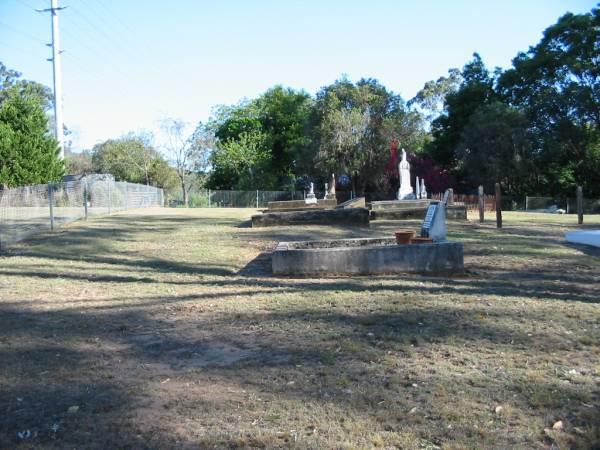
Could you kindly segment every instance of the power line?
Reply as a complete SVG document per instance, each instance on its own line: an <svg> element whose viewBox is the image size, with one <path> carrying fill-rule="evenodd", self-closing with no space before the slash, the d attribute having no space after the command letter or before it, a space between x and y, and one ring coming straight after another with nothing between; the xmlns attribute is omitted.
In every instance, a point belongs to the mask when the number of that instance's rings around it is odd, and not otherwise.
<svg viewBox="0 0 600 450"><path fill-rule="evenodd" d="M128 60L134 59L138 60L138 56L134 53L130 51L127 47L123 46L123 42L118 41L112 36L108 34L100 27L99 27L82 12L74 6L71 6L72 10L90 26L96 33L100 35L107 41L113 44L115 44L115 48L122 52L128 54L126 56ZM112 25L108 24L109 28ZM99 17L98 14L94 16Z"/></svg>
<svg viewBox="0 0 600 450"><path fill-rule="evenodd" d="M23 31L10 25L0 21L0 26L7 29L12 30L13 32L18 34L28 39L37 43L37 44L41 44L42 43L42 39L31 34Z"/></svg>

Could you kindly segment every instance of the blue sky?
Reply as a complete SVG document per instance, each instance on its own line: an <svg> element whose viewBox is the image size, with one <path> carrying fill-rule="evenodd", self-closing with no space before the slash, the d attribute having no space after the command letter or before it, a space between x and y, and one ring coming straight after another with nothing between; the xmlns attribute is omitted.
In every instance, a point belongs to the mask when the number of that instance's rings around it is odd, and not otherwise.
<svg viewBox="0 0 600 450"><path fill-rule="evenodd" d="M346 73L351 80L372 76L408 100L429 80L446 74L449 67L462 67L476 50L489 66L508 67L513 56L539 41L544 30L566 12L582 13L592 9L597 1L521 0L488 1L284 0L195 0L61 0L61 5L70 6L60 14L63 50L64 123L74 132L71 137L75 149L91 148L97 142L132 131L156 131L160 120L166 117L180 118L193 125L208 118L212 107L254 97L277 83L312 93ZM50 51L44 44L50 40L50 18L33 10L48 7L50 0L0 0L0 60L10 68L21 71L25 77L52 86Z"/></svg>

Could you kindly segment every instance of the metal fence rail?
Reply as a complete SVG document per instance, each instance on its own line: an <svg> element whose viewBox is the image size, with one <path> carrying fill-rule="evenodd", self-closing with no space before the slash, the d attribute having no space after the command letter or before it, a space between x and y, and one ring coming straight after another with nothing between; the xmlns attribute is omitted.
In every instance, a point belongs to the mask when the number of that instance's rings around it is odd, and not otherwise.
<svg viewBox="0 0 600 450"><path fill-rule="evenodd" d="M163 190L155 187L124 182L116 182L111 175L91 175L79 180L59 183L53 183L0 190L0 250L11 244L46 230L50 230L73 221L95 215L108 214L116 211L157 206L164 206Z"/></svg>

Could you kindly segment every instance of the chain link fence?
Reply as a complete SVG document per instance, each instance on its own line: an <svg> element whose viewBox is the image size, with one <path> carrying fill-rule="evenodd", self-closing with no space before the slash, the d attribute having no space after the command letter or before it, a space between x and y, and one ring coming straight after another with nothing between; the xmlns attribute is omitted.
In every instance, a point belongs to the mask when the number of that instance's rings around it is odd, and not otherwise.
<svg viewBox="0 0 600 450"><path fill-rule="evenodd" d="M575 198L547 197L539 197L527 196L526 201L525 210L532 212L553 212L559 209L568 214L577 212L577 202ZM591 199L583 197L583 214L600 214L600 199Z"/></svg>
<svg viewBox="0 0 600 450"><path fill-rule="evenodd" d="M55 228L67 223L94 215L109 214L116 211L160 206L164 206L163 190L156 187L124 182L116 182L111 175L89 175L79 180L30 186L0 190L0 250L11 244L43 231Z"/></svg>

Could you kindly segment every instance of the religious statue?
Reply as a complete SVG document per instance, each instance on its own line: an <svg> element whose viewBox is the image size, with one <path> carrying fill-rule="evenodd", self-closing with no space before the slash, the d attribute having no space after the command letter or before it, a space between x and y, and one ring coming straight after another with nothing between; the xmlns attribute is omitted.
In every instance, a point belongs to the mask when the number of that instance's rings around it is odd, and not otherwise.
<svg viewBox="0 0 600 450"><path fill-rule="evenodd" d="M423 199L427 199L427 192L426 190L424 178L422 178L421 181L421 187L420 192L422 200Z"/></svg>
<svg viewBox="0 0 600 450"><path fill-rule="evenodd" d="M317 203L317 199L314 193L314 184L312 181L310 184L310 189L305 199L305 203L308 204L315 204Z"/></svg>
<svg viewBox="0 0 600 450"><path fill-rule="evenodd" d="M397 196L398 200L415 199L415 195L410 181L410 165L406 158L406 153L404 149L402 149L402 158L398 165L400 185Z"/></svg>

